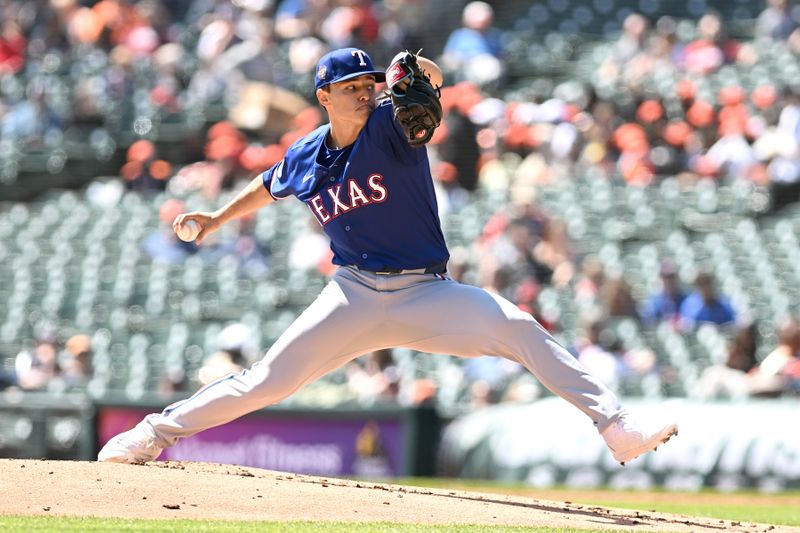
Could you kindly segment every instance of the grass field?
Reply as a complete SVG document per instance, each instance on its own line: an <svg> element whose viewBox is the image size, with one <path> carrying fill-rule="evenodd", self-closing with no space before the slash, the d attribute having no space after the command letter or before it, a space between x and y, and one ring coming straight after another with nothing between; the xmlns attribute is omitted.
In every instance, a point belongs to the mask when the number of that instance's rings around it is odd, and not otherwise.
<svg viewBox="0 0 800 533"><path fill-rule="evenodd" d="M580 491L561 489L539 492L522 486L514 487L482 483L411 479L403 480L403 484L436 488L444 486L455 489L479 490L487 492L498 492L612 507L683 514L692 516L792 526L800 526L800 507L796 503L800 495L793 493L770 496L738 493L734 496L716 493L700 493L702 502L693 501L692 494L657 492L649 493L618 491L591 491L581 495ZM7 532L41 531L66 532L104 531L179 532L202 532L206 531L240 533L258 532L273 533L288 531L350 533L510 533L526 531L541 533L586 533L586 529L502 527L498 526L439 526L378 523L219 521L185 520L135 520L112 518L76 518L52 516L29 517L13 516L0 516L0 531ZM742 498L750 500L752 504L742 505ZM643 497L653 500L644 503Z"/></svg>
<svg viewBox="0 0 800 533"><path fill-rule="evenodd" d="M403 484L438 488L442 487L531 496L542 499L567 500L571 502L648 511L668 512L700 517L708 517L745 522L756 522L789 526L800 526L800 508L797 504L800 493L769 495L754 493L721 494L715 492L687 493L615 491L578 491L566 489L535 491L529 487L494 484L483 482L459 482L451 480L425 479L405 479L397 481ZM300 522L169 520L142 520L45 516L34 517L0 516L0 532L101 532L132 531L149 533L154 532L263 532L267 533L286 532L336 533L509 533L527 531L542 533L586 533L586 529L504 527L496 526L441 526L382 523Z"/></svg>
<svg viewBox="0 0 800 533"><path fill-rule="evenodd" d="M715 518L745 522L755 522L779 525L800 526L800 509L793 505L751 505L706 503L700 504L678 503L659 503L645 504L636 502L594 500L586 503L609 507L618 507L646 511L655 510L659 512L682 514L700 517Z"/></svg>
<svg viewBox="0 0 800 533"><path fill-rule="evenodd" d="M728 494L706 489L698 493L686 493L655 490L646 492L601 490L597 491L584 491L569 489L557 489L537 490L527 486L502 484L485 481L462 481L437 478L425 479L407 478L397 481L398 484L434 488L445 488L509 494L545 499L636 510L683 514L691 516L792 526L800 526L800 492L792 491L776 494L768 494L744 491Z"/></svg>
<svg viewBox="0 0 800 533"><path fill-rule="evenodd" d="M267 533L300 532L321 533L517 533L534 531L538 533L585 533L587 530L556 528L540 528L485 526L441 526L376 523L293 522L227 521L173 520L164 521L146 520L49 517L0 517L0 532L66 532L70 533L97 532L133 532L154 533L159 532Z"/></svg>

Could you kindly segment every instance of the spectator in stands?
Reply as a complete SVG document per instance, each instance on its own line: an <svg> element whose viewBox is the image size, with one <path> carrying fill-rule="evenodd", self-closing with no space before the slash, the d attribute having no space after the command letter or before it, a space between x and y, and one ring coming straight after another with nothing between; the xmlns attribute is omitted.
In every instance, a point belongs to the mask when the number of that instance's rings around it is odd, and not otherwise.
<svg viewBox="0 0 800 533"><path fill-rule="evenodd" d="M780 103L775 105L778 100L777 92L773 86L761 86L753 94L754 100L767 107L764 112L765 125L753 144L756 155L766 167L765 175L760 183L768 183L771 190L772 203L771 210L776 211L788 204L796 201L800 196L800 164L798 157L800 146L798 137L800 122L800 108L797 104L798 98L794 91L787 91Z"/></svg>
<svg viewBox="0 0 800 533"><path fill-rule="evenodd" d="M522 310L532 315L544 328L553 333L558 329L558 326L543 316L538 301L538 297L541 287L539 283L534 279L529 277L521 281L515 289L513 302Z"/></svg>
<svg viewBox="0 0 800 533"><path fill-rule="evenodd" d="M653 325L664 321L676 324L680 316L679 311L686 295L680 284L675 264L671 260L666 260L661 263L660 269L661 287L659 291L649 296L642 308L640 317L645 325Z"/></svg>
<svg viewBox="0 0 800 533"><path fill-rule="evenodd" d="M392 51L401 49L408 43L414 43L414 45L420 41L420 26L426 22L426 11L429 4L428 0L382 0L381 5L383 13L379 30L380 40L383 44L385 49Z"/></svg>
<svg viewBox="0 0 800 533"><path fill-rule="evenodd" d="M483 380L472 381L469 387L469 402L468 406L469 410L473 412L490 406L498 402L498 394L487 381Z"/></svg>
<svg viewBox="0 0 800 533"><path fill-rule="evenodd" d="M210 161L214 172L206 174L206 179L202 185L202 189L207 198L212 199L216 198L221 190L230 188L243 173L240 163L240 156L247 147L246 136L229 121L220 121L209 128L205 150L206 161Z"/></svg>
<svg viewBox="0 0 800 533"><path fill-rule="evenodd" d="M244 79L268 83L274 83L281 78L281 74L276 64L276 44L271 26L268 20L252 14L239 22L237 29L235 43L226 50L221 58L222 68L234 76L240 74Z"/></svg>
<svg viewBox="0 0 800 533"><path fill-rule="evenodd" d="M684 58L684 51L685 47L678 37L678 21L674 18L670 16L662 16L657 21L655 27L656 32L650 43L650 53L654 56L657 67L668 67L669 64L676 65L682 65Z"/></svg>
<svg viewBox="0 0 800 533"><path fill-rule="evenodd" d="M182 87L181 78L186 75L184 63L187 59L187 53L182 45L175 43L166 43L159 47L152 55L154 85L150 91L150 101L158 107L160 113L166 119L173 121L182 119L180 113L184 110L184 106L180 99L180 94Z"/></svg>
<svg viewBox="0 0 800 533"><path fill-rule="evenodd" d="M420 378L414 380L409 387L403 403L413 406L419 407L424 406L435 406L438 390L436 382L429 378Z"/></svg>
<svg viewBox="0 0 800 533"><path fill-rule="evenodd" d="M217 336L217 342L218 350L205 359L202 366L198 372L198 381L203 384L208 384L225 375L238 372L243 368L250 366L256 354L256 349L251 343L252 335L250 328L240 323L234 323L225 327Z"/></svg>
<svg viewBox="0 0 800 533"><path fill-rule="evenodd" d="M48 103L46 81L41 77L36 77L27 85L24 97L10 103L0 126L0 137L26 147L42 148L45 142L45 137L50 133L56 133L62 130L64 125L64 116L54 111Z"/></svg>
<svg viewBox="0 0 800 533"><path fill-rule="evenodd" d="M727 298L718 294L715 285L715 280L712 274L703 272L696 276L694 284L696 289L686 297L680 307L681 327L685 329L693 329L698 322L708 322L720 325L730 325L735 321L736 315L734 310Z"/></svg>
<svg viewBox="0 0 800 533"><path fill-rule="evenodd" d="M308 219L305 230L295 237L289 248L288 261L289 267L296 270L307 272L316 272L324 276L330 276L335 272L335 267L332 263L333 253L330 248L330 240L315 219Z"/></svg>
<svg viewBox="0 0 800 533"><path fill-rule="evenodd" d="M579 306L585 309L598 305L599 293L605 279L604 265L598 257L594 255L587 255L583 260L581 264L581 272L577 278L575 286L575 298Z"/></svg>
<svg viewBox="0 0 800 533"><path fill-rule="evenodd" d="M478 266L479 286L486 290L504 297L508 295L511 289L511 276L514 269L509 265L501 263L490 256L487 256L482 259Z"/></svg>
<svg viewBox="0 0 800 533"><path fill-rule="evenodd" d="M378 37L379 24L376 18L371 0L351 0L336 5L327 13L319 29L319 34L331 48L350 47L369 47Z"/></svg>
<svg viewBox="0 0 800 533"><path fill-rule="evenodd" d="M5 20L0 27L0 76L7 74L15 74L21 70L25 64L25 53L27 42L18 23L13 20Z"/></svg>
<svg viewBox="0 0 800 533"><path fill-rule="evenodd" d="M696 398L706 400L718 398L732 398L739 399L749 397L758 386L754 381L751 372L756 366L757 328L755 323L748 323L737 327L727 345L727 356L724 364L717 364L707 367L689 394Z"/></svg>
<svg viewBox="0 0 800 533"><path fill-rule="evenodd" d="M235 232L225 235L220 235L214 246L204 247L198 250L199 256L208 263L216 263L224 257L235 257L239 264L240 273L252 279L262 278L269 271L270 263L270 249L256 238L255 233L256 217L252 215L237 220L237 224L231 225Z"/></svg>
<svg viewBox="0 0 800 533"><path fill-rule="evenodd" d="M127 189L143 192L152 191L160 191L166 189L166 184L172 173L172 167L167 161L156 158L156 146L151 140L142 139L132 143L127 152L127 161L119 172L125 183Z"/></svg>
<svg viewBox="0 0 800 533"><path fill-rule="evenodd" d="M621 34L613 46L611 52L601 66L601 72L610 78L622 77L627 78L632 75L638 76L643 74L644 66L641 61L647 58L647 41L649 26L648 20L642 15L638 13L631 13L624 20Z"/></svg>
<svg viewBox="0 0 800 533"><path fill-rule="evenodd" d="M455 280L464 283L471 274L470 269L470 253L465 246L453 246L450 251L451 255L448 267L448 276Z"/></svg>
<svg viewBox="0 0 800 533"><path fill-rule="evenodd" d="M487 387L486 396L478 395L486 399L498 397L496 392L502 390L512 380L524 372L524 368L518 363L500 358L490 357L477 357L468 359L464 362L463 371L467 382L473 383L484 383ZM470 390L474 393L483 391L480 385ZM495 399L488 403L497 403Z"/></svg>
<svg viewBox="0 0 800 533"><path fill-rule="evenodd" d="M783 326L779 333L788 337L791 344L783 351L794 354L789 358L785 358L785 364L781 367L780 376L783 381L783 392L796 395L800 395L800 342L795 335L800 336L795 332L800 331L800 323L794 318L786 320L790 324L785 332ZM781 355L778 355L775 362L777 367L782 359ZM768 356L761 364L767 363L770 356ZM787 342L781 337L781 346Z"/></svg>
<svg viewBox="0 0 800 533"><path fill-rule="evenodd" d="M346 370L349 388L357 397L360 404L389 403L396 403L399 392L399 373L395 364L391 349L382 349L373 352L354 361L347 366Z"/></svg>
<svg viewBox="0 0 800 533"><path fill-rule="evenodd" d="M517 275L522 274L530 276L540 283L549 283L553 273L549 266L541 261L535 256L534 251L540 239L542 228L537 222L527 217L520 217L511 221L508 230L508 236L518 255L515 267L519 268Z"/></svg>
<svg viewBox="0 0 800 533"><path fill-rule="evenodd" d="M270 269L269 248L263 245L256 237L252 228L255 223L251 220L244 223L240 228L238 234L231 244L231 245L223 247L231 254L236 256L239 261L242 273L253 279L259 279L264 277Z"/></svg>
<svg viewBox="0 0 800 533"><path fill-rule="evenodd" d="M567 230L567 225L561 220L549 217L544 223L540 233L540 239L534 247L533 252L534 259L540 264L544 265L552 274L549 282L560 287L565 287L572 281L575 274L575 266L573 260L573 254Z"/></svg>
<svg viewBox="0 0 800 533"><path fill-rule="evenodd" d="M529 375L525 373L521 373L517 378L513 379L506 389L502 397L502 402L521 403L532 403L542 395L541 386L535 379L531 379Z"/></svg>
<svg viewBox="0 0 800 533"><path fill-rule="evenodd" d="M613 276L605 279L600 289L599 298L599 302L602 310L607 317L612 318L621 318L626 317L638 319L638 305L632 293L632 289L622 276Z"/></svg>
<svg viewBox="0 0 800 533"><path fill-rule="evenodd" d="M57 340L54 332L42 334L33 349L21 351L16 357L15 364L16 382L21 389L29 391L45 390L52 386L57 388L54 382L61 372L58 363L58 351Z"/></svg>
<svg viewBox="0 0 800 533"><path fill-rule="evenodd" d="M510 214L498 213L489 220L484 228L483 234L476 247L482 258L481 265L486 266L490 264L499 268L505 268L508 274L514 273L518 277L532 277L541 283L549 281L552 275L552 271L534 256L534 250L539 238L539 233L542 229L541 221L531 214L514 210ZM485 286L491 286L490 276L483 276Z"/></svg>
<svg viewBox="0 0 800 533"><path fill-rule="evenodd" d="M715 12L708 12L700 18L697 24L697 30L698 38L687 46L685 52L685 65L687 70L692 73L707 75L717 70L726 63L731 61L735 58L740 45L735 41L727 39L724 34L722 20L719 14Z"/></svg>
<svg viewBox="0 0 800 533"><path fill-rule="evenodd" d="M798 22L796 16L791 7L789 0L768 0L766 8L761 13L756 21L755 34L759 37L765 37L777 40L786 40L798 26Z"/></svg>
<svg viewBox="0 0 800 533"><path fill-rule="evenodd" d="M576 344L575 349L578 361L593 375L614 391L619 391L622 383L629 371L625 362L616 348L613 341L605 327L605 321L597 314L590 313L584 320L582 326L583 334Z"/></svg>
<svg viewBox="0 0 800 533"><path fill-rule="evenodd" d="M758 161L754 150L746 136L749 118L749 112L744 102L745 97L743 89L737 85L723 88L720 92L718 100L723 106L719 113L718 139L709 149L706 157L717 168L717 173L730 179L751 176L753 168Z"/></svg>
<svg viewBox="0 0 800 533"><path fill-rule="evenodd" d="M617 161L617 169L628 184L645 186L651 183L654 177L654 167L650 158L651 148L645 129L641 124L630 122L620 126L614 133L612 140L620 155Z"/></svg>
<svg viewBox="0 0 800 533"><path fill-rule="evenodd" d="M642 15L638 13L631 13L624 20L621 34L613 48L613 57L621 66L631 61L636 56L645 52L647 44L647 38L650 25L647 19Z"/></svg>
<svg viewBox="0 0 800 533"><path fill-rule="evenodd" d="M61 370L61 378L68 389L73 388L80 389L85 388L92 374L92 366L91 362L92 356L91 338L87 335L83 334L78 334L69 338L66 342L63 350L59 355L59 359L58 363Z"/></svg>
<svg viewBox="0 0 800 533"><path fill-rule="evenodd" d="M282 0L279 4L275 15L276 19L275 27L279 36L284 39L294 39L307 36L315 33L324 18L326 10L325 3L311 0Z"/></svg>
<svg viewBox="0 0 800 533"><path fill-rule="evenodd" d="M195 104L218 103L223 101L228 82L226 65L222 57L229 45L235 41L235 21L230 17L209 17L202 29L198 38L195 53L200 62L200 67L192 78L188 88L189 101Z"/></svg>
<svg viewBox="0 0 800 533"><path fill-rule="evenodd" d="M443 126L434 140L437 144L437 152L441 161L451 164L451 176L449 182L459 186L469 191L474 191L478 184L478 162L481 156L481 151L476 139L479 129L469 118L470 109L483 98L474 84L462 83L455 87L443 89L442 98L443 109L447 110L443 120ZM438 172L438 178L442 179L442 172Z"/></svg>
<svg viewBox="0 0 800 533"><path fill-rule="evenodd" d="M469 80L480 85L484 85L497 81L503 73L502 50L501 35L500 31L492 27L494 14L493 8L485 2L479 1L472 1L465 6L462 16L462 27L452 32L445 45L441 63L443 69L453 74L459 81Z"/></svg>
<svg viewBox="0 0 800 533"><path fill-rule="evenodd" d="M208 356L204 359L202 367L198 370L198 381L204 385L208 384L222 377L230 374L234 374L242 370L242 366L234 363L229 353L224 351L217 351Z"/></svg>
<svg viewBox="0 0 800 533"><path fill-rule="evenodd" d="M169 401L174 401L176 395L189 390L190 382L186 371L182 366L172 365L165 368L158 386L158 393L162 399Z"/></svg>
<svg viewBox="0 0 800 533"><path fill-rule="evenodd" d="M800 322L796 317L791 317L784 320L780 325L778 329L778 346L770 352L758 366L758 372L763 375L768 376L778 376L784 374L790 364L795 362L800 354Z"/></svg>

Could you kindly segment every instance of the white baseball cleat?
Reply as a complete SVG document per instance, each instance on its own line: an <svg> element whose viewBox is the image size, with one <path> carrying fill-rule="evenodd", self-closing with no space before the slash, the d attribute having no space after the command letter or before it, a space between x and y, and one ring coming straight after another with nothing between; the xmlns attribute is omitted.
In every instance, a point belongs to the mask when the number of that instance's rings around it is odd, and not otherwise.
<svg viewBox="0 0 800 533"><path fill-rule="evenodd" d="M143 421L130 430L119 434L108 441L98 454L98 461L137 464L142 464L156 459L161 453L163 448L157 445L155 437L145 425L147 423Z"/></svg>
<svg viewBox="0 0 800 533"><path fill-rule="evenodd" d="M656 430L645 429L623 416L608 427L601 433L615 460L623 465L647 452L656 450L659 445L666 442L673 436L678 435L678 426L673 423Z"/></svg>

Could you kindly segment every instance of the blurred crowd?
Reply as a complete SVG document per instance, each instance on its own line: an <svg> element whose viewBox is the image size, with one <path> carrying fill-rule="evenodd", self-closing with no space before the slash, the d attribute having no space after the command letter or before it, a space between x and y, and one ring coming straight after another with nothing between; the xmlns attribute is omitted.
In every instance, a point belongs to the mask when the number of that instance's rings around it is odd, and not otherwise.
<svg viewBox="0 0 800 533"><path fill-rule="evenodd" d="M35 346L23 350L14 358L12 368L0 368L0 389L15 387L27 391L44 391L56 393L68 391L85 390L92 373L91 359L92 353L91 340L89 336L84 334L73 335L65 340L59 338L58 332L54 329L49 328L39 333Z"/></svg>
<svg viewBox="0 0 800 533"><path fill-rule="evenodd" d="M357 46L367 48L379 64L386 64L391 56L404 47L425 47L427 32L421 30L432 21L426 14L439 11L454 2L343 0L103 0L4 0L0 5L0 92L1 142L27 149L61 147L64 135L76 135L78 125L94 129L86 142L101 151L129 145L130 134L150 140L159 136L162 125L172 121L198 124L210 106L231 110L251 131L266 127L273 134L286 129L286 121L271 116L268 125L264 103L273 116L284 112L294 117L300 104L312 97L313 70L318 59L332 47ZM220 142L208 156L218 160L237 147ZM163 180L170 167L148 168L154 180ZM132 164L123 175L129 179L141 170Z"/></svg>
<svg viewBox="0 0 800 533"><path fill-rule="evenodd" d="M369 51L378 64L386 65L396 51L425 45L430 15L448 8L460 15L425 54L442 64L447 86L440 91L445 117L429 148L441 214L459 211L475 189L507 192L508 203L498 206L473 243L453 249L450 276L501 294L535 316L549 331L560 333L559 317L542 312L538 298L543 287L573 290L580 314L578 337L569 348L582 363L614 389L654 373L668 383L674 372L649 349L624 350L607 325L629 319L647 329L665 325L685 333L709 323L725 334L727 346L689 392L698 397L778 396L800 391L800 324L792 317L780 325L774 350L759 345L757 324L718 291L713 272L699 272L691 287L682 286L673 262L660 264L661 289L639 300L623 277L607 272L599 257L581 255L571 244L564 220L537 207L536 188L568 180L588 168L631 187L649 187L672 175L687 189L705 177L724 183L742 180L773 189L780 202L800 199L800 85L782 78L747 76L769 57L790 61L781 67L800 74L800 11L787 0L770 0L747 38L732 38L719 15L710 11L695 22L632 13L625 18L619 35L586 47L597 52L589 70L568 70L568 81L512 79L502 44L513 30L496 28L493 8L486 3L374 0L99 0L0 0L0 151L11 145L27 150L60 145L76 124L95 128L87 142L125 145L119 180L94 193L100 202L113 202L121 187L147 194L166 190L170 198L160 208L161 227L142 242L142 250L155 260L178 263L196 255L210 262L235 255L251 277L269 275L271 250L255 237L253 220L246 220L202 249L177 239L169 225L193 197L211 205L281 158L291 144L326 120L311 93L314 64L330 48L356 45ZM59 390L85 387L91 373L91 344L85 334L63 339L49 331L0 373L0 387ZM348 365L337 396L362 403L385 402L425 403L437 397L437 380L423 377L403 384L393 352L379 351ZM459 375L445 378L464 381L473 408L499 401L528 401L541 393L519 366L496 358L466 361ZM220 335L217 352L208 355L193 384L183 376L164 377L163 393L173 394L249 365L264 347L246 347L247 329L233 324ZM310 224L288 253L289 267L323 277L332 273L327 240L316 224ZM180 140L184 162L160 135L172 120L197 133Z"/></svg>
<svg viewBox="0 0 800 533"><path fill-rule="evenodd" d="M443 104L448 113L444 127L437 139L443 164L437 168L439 179L447 183L454 181L468 189L476 186L507 188L528 196L533 185L561 182L589 167L632 186L650 186L665 176L677 176L683 187L692 187L699 179L710 178L720 183L742 181L773 189L778 203L798 200L800 131L798 127L800 88L793 76L779 76L782 69L796 70L800 50L799 11L781 0L774 0L758 20L754 38L736 41L724 33L725 26L719 15L710 11L693 25L664 16L652 22L636 12L626 17L620 37L586 53L590 67L559 84L549 83L547 92L540 89L540 80L507 94L487 94L486 88L466 80L443 90ZM506 165L492 163L512 153L523 162L511 173ZM470 154L470 159L452 157L455 151Z"/></svg>
<svg viewBox="0 0 800 533"><path fill-rule="evenodd" d="M226 118L213 129L199 128L207 140L184 139L184 155L205 156L198 180L210 194L279 160L288 145L324 120L313 100L311 79L317 59L332 47L363 46L384 66L396 51L426 43L421 20L448 6L464 7L440 48L424 51L442 64L447 86L441 93L446 119L434 142L437 147L436 177L449 189L474 189L477 185L513 188L566 179L585 165L602 168L610 178L645 186L665 175L677 175L687 184L701 177L785 186L800 182L800 167L797 163L800 89L794 81L762 75L744 84L742 77L771 61L788 59L793 65L765 65L773 69L797 66L800 49L799 12L786 0L772 0L756 22L752 39L735 39L725 34L726 23L713 11L693 23L665 16L652 20L634 12L626 17L617 40L598 45L603 58L586 73L564 64L568 81L540 80L533 71L527 78L510 79L503 45L514 33L494 27L494 9L485 2L408 2L360 0L262 0L177 2L164 0L78 2L74 0L5 1L0 6L0 118L0 144L59 147L73 126L88 126L92 132L86 140L99 151L125 146L128 158L120 173L132 189L163 189L168 178L180 173L175 156L160 154L156 143L172 123L194 124L207 120L218 107ZM513 174L493 162L505 153L517 154L524 162Z"/></svg>
<svg viewBox="0 0 800 533"><path fill-rule="evenodd" d="M697 399L740 399L750 397L773 398L800 394L800 318L789 316L777 326L777 345L766 347L762 344L757 323L745 316L737 316L728 299L717 291L712 274L699 273L692 288L682 287L671 262L665 261L660 269L661 287L643 302L637 302L624 280L605 277L597 259L589 256L574 281L576 298L583 304L577 338L567 347L586 368L614 390L624 392L628 383L639 383L648 376L657 376L661 382L676 381L680 370L647 347L626 347L610 326L623 318L640 322L643 327L670 327L682 334L712 327L725 341L686 394ZM334 381L321 380L296 394L291 401L320 405L333 405L350 402L362 405L388 404L419 405L440 403L444 394L449 404L473 409L499 402L528 402L545 392L519 364L490 356L466 360L460 365L441 366L426 376L407 372L409 361L399 361L393 349L372 352L348 364ZM82 333L63 338L55 328L46 327L37 334L36 342L0 368L0 390L8 388L56 393L88 390L92 376L92 337ZM166 368L155 391L166 401L233 372L237 372L259 360L263 347L255 346L253 331L241 322L233 322L220 330L213 345L216 349L203 356L199 369L190 376L181 368ZM554 335L560 332L559 322L541 315L536 299L541 286L523 256L500 270L488 269L489 277L459 267L457 257L452 272L456 280L473 282L507 297L522 309L530 312ZM420 353L412 357L436 357Z"/></svg>

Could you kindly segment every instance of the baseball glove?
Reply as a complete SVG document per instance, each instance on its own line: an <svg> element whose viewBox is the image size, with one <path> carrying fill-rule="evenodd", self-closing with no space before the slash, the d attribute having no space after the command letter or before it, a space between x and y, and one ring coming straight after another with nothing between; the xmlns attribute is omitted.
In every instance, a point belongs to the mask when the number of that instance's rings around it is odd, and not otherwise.
<svg viewBox="0 0 800 533"><path fill-rule="evenodd" d="M410 145L414 147L422 146L430 141L436 128L440 125L442 117L442 109L439 99L439 89L433 87L427 74L418 64L416 54L408 51L404 51L396 55L386 73L386 81L389 89L393 107L394 116L403 129Z"/></svg>

